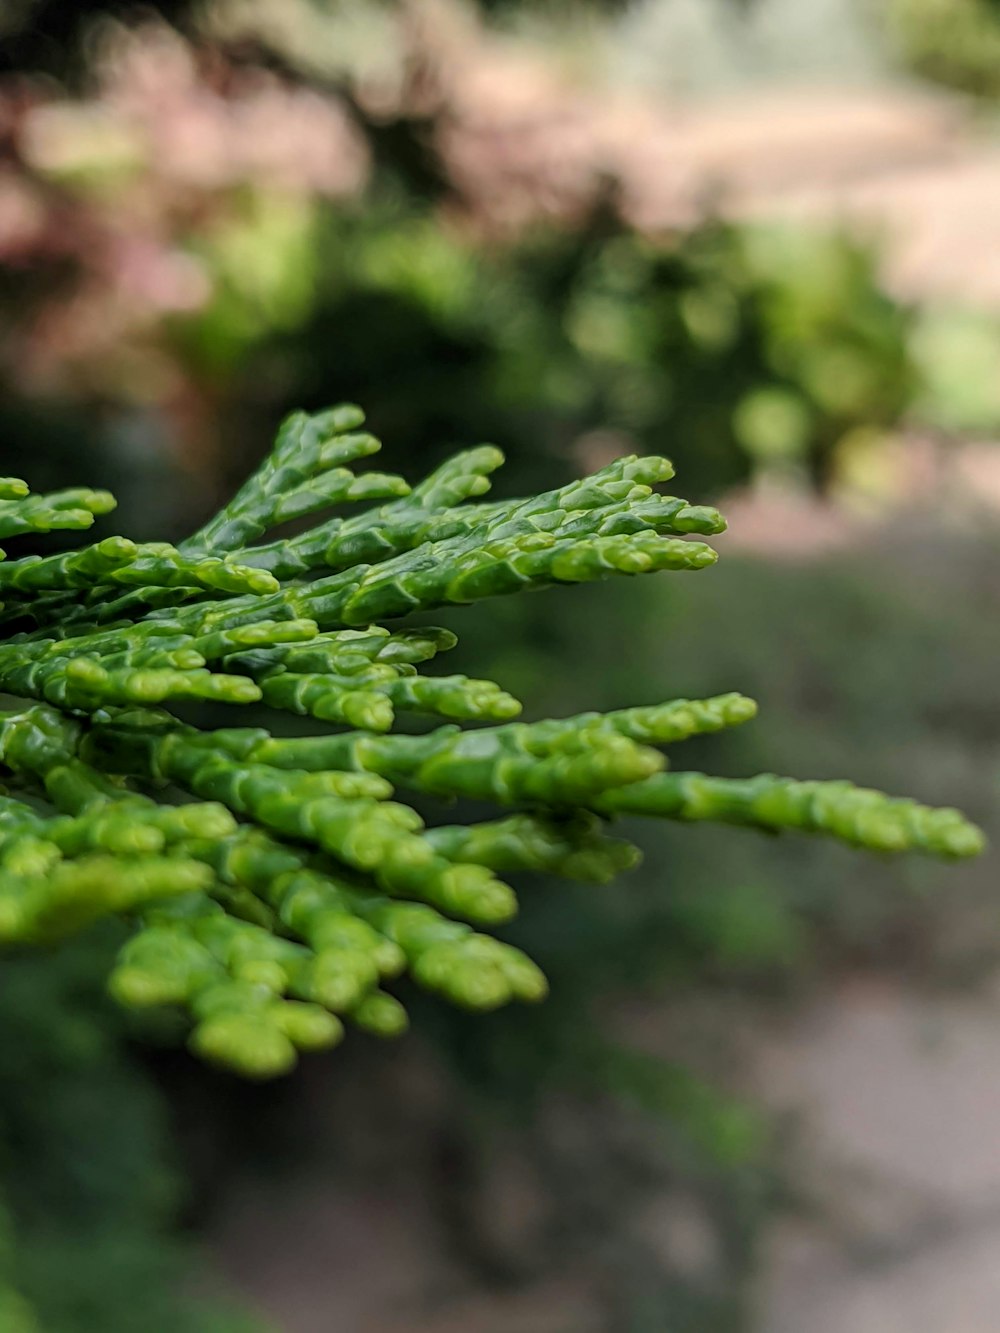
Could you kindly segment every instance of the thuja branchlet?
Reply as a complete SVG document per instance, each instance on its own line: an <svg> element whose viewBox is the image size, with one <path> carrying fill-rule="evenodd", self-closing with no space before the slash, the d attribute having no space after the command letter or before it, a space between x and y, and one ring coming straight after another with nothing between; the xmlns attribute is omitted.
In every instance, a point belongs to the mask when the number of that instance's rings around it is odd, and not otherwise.
<svg viewBox="0 0 1000 1333"><path fill-rule="evenodd" d="M515 915L517 898L503 876L531 871L603 883L637 862L638 848L608 832L622 815L824 833L862 848L960 858L980 852L983 835L954 809L934 809L841 782L803 782L767 775L734 780L670 769L664 751L673 743L749 721L757 706L739 693L524 723L519 702L494 682L420 671L456 642L451 631L405 624L406 615L528 589L655 571L703 571L717 560L710 538L726 527L718 511L656 490L674 474L663 457L624 457L582 480L526 499L479 502L503 456L490 446L459 453L412 489L401 477L351 467L379 449L358 408L348 405L284 421L270 456L223 510L180 546L111 537L69 552L0 562L0 690L14 700L0 715L0 759L8 788L0 800L0 942L16 947L58 940L109 914L123 918L130 930L109 980L111 992L126 1007L176 1006L189 1017L193 1050L249 1076L268 1077L291 1068L299 1051L333 1046L349 1023L387 1037L404 1031L407 1015L388 987L401 974L456 1004L482 1010L546 995L545 976L526 954L488 933ZM34 496L20 480L0 480L0 537L86 527L115 504L109 493L82 489ZM258 726L202 730L181 720L171 706L194 699L267 706L327 723L322 734L287 739ZM406 801L407 793L494 803L497 818L430 827ZM266 540L277 524L346 507L290 539ZM423 733L393 731L398 713L448 719Z"/></svg>

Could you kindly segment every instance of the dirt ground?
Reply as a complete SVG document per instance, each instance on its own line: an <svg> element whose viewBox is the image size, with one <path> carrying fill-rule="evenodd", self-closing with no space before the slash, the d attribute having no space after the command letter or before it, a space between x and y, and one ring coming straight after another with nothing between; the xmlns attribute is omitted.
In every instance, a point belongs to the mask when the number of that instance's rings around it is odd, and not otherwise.
<svg viewBox="0 0 1000 1333"><path fill-rule="evenodd" d="M756 1033L748 1062L748 1089L787 1124L788 1175L803 1195L801 1211L779 1215L765 1235L754 1322L758 1333L994 1333L1000 1320L1000 990L953 998L920 994L872 974L843 981L786 1021ZM332 1188L320 1178L312 1189L288 1193L250 1185L230 1203L215 1240L215 1260L230 1285L287 1333L606 1333L597 1321L588 1272L574 1271L498 1291L470 1287L468 1272L445 1247L417 1177L374 1190ZM660 1220L675 1231L685 1220L672 1214Z"/></svg>

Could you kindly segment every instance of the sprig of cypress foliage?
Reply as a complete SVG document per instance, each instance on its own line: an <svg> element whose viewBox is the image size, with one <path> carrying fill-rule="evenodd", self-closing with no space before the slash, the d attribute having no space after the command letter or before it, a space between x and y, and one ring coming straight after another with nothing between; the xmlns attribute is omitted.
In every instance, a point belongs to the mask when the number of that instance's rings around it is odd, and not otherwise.
<svg viewBox="0 0 1000 1333"><path fill-rule="evenodd" d="M541 872L601 883L636 863L639 849L607 832L620 814L820 832L864 848L964 858L981 850L983 835L954 810L934 810L840 782L800 782L768 775L733 780L667 770L666 746L748 721L757 705L736 694L531 722L516 720L521 704L494 682L420 671L456 641L451 631L398 623L406 614L537 587L663 570L696 571L714 564L716 551L701 540L726 526L717 511L654 490L674 474L665 458L624 458L566 487L520 500L480 502L503 456L489 445L459 453L412 489L399 477L351 469L380 448L354 406L294 414L281 426L273 452L227 506L179 548L112 537L64 554L0 563L1 617L13 632L0 646L0 690L21 700L0 715L0 766L10 791L0 799L0 941L14 947L48 941L112 913L132 927L108 984L123 1005L180 1007L190 1016L192 1049L249 1076L266 1077L291 1068L299 1051L336 1045L348 1023L388 1037L406 1029L406 1013L386 986L402 973L453 1003L479 1009L544 997L546 980L524 953L485 932L517 911L507 874ZM17 480L0 480L0 535L85 527L114 504L108 494L83 489L35 497ZM323 734L291 739L258 727L204 730L182 723L169 706L189 698L264 705L328 723ZM429 827L399 793L492 802L505 809L496 819ZM321 519L298 537L267 541L272 528L337 504L380 501L350 516ZM397 713L449 719L423 735L394 732Z"/></svg>

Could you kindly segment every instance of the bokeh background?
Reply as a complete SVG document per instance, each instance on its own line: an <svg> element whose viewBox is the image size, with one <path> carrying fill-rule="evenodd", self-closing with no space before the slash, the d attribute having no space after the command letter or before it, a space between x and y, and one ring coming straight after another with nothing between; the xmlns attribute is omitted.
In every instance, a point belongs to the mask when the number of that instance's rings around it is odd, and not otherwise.
<svg viewBox="0 0 1000 1333"><path fill-rule="evenodd" d="M692 746L692 766L851 778L964 809L997 834L1000 765L1000 5L990 0L483 0L4 1L0 6L0 444L3 470L44 486L110 485L121 498L114 528L137 538L180 538L262 457L282 412L349 399L364 405L391 467L414 478L455 446L491 440L508 452L504 494L554 484L625 452L667 452L685 495L722 503L731 520L719 568L704 577L556 591L460 613L460 668L498 678L540 715L740 688L763 704L757 724ZM876 860L816 844L688 829L643 829L644 868L608 889L532 884L515 932L550 973L554 996L541 1010L466 1019L412 999L415 1034L388 1049L361 1035L277 1085L255 1089L207 1071L103 999L104 936L0 968L0 1283L28 1298L41 1333L918 1333L994 1333L1000 1325L1000 930L995 855L961 868Z"/></svg>

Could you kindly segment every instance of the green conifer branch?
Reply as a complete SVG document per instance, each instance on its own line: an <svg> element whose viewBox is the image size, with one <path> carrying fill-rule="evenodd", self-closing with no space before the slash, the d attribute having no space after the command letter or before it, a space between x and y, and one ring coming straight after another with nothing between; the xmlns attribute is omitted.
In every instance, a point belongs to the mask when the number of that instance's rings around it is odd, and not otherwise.
<svg viewBox="0 0 1000 1333"><path fill-rule="evenodd" d="M55 529L70 530L82 530L91 527L96 516L108 513L115 507L116 501L109 492L79 488L43 495L30 493L25 483L15 479L4 479L0 484L0 540L29 533L48 532Z"/></svg>
<svg viewBox="0 0 1000 1333"><path fill-rule="evenodd" d="M379 448L354 407L286 419L271 455L225 508L179 548L111 537L72 552L0 563L4 619L16 632L0 645L0 690L25 702L0 713L0 766L11 791L0 799L0 941L24 946L57 938L113 913L132 927L109 982L113 994L129 1007L175 1006L189 1015L192 1049L251 1077L290 1069L299 1052L335 1045L348 1023L387 1037L406 1029L406 1013L386 987L402 973L451 1002L475 1009L543 998L546 979L521 951L474 928L499 926L517 910L514 889L499 876L541 873L603 883L636 863L639 849L605 831L615 817L640 815L825 833L866 849L963 857L979 852L983 835L954 810L935 810L842 783L798 782L768 775L736 780L666 770L665 746L751 720L755 703L738 693L532 722L513 721L521 705L495 682L421 671L456 642L451 631L394 623L406 614L542 586L659 570L696 571L714 563L716 551L700 540L726 527L718 511L654 491L674 473L663 458L625 458L569 486L520 500L479 502L503 457L489 445L458 454L413 488L387 474L352 470ZM114 503L105 493L80 490L36 498L17 480L0 480L0 534L85 526ZM261 704L328 723L323 734L288 738L261 726L202 730L180 722L169 706L187 698ZM428 826L398 792L507 806L501 818ZM260 542L275 526L340 502L384 502L324 521L287 540ZM400 711L455 719L419 736L392 731Z"/></svg>
<svg viewBox="0 0 1000 1333"><path fill-rule="evenodd" d="M699 773L674 772L657 775L638 784L603 793L595 806L603 813L665 817L687 821L709 821L751 826L773 832L789 830L828 834L854 846L882 852L915 850L952 859L978 855L985 848L982 833L955 809L925 807L911 800L890 798L877 791L857 787L847 781L805 782L764 774L744 779L723 779Z"/></svg>

